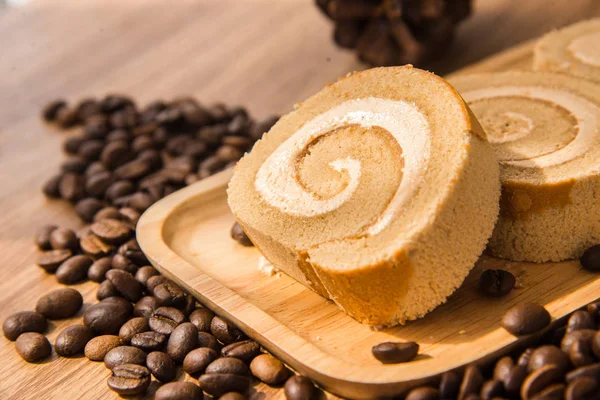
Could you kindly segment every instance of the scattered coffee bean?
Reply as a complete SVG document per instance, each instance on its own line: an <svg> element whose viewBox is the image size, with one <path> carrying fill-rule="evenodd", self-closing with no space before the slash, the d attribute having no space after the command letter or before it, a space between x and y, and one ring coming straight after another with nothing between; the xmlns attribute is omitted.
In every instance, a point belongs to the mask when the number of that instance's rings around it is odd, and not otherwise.
<svg viewBox="0 0 600 400"><path fill-rule="evenodd" d="M541 391L530 400L563 400L565 391L565 384L555 384L549 386Z"/></svg>
<svg viewBox="0 0 600 400"><path fill-rule="evenodd" d="M97 334L117 334L123 324L128 321L132 311L127 307L120 303L102 301L91 306L84 312L84 324Z"/></svg>
<svg viewBox="0 0 600 400"><path fill-rule="evenodd" d="M169 281L165 276L161 275L157 275L149 278L146 282L146 286L149 292L153 293L154 288L159 285Z"/></svg>
<svg viewBox="0 0 600 400"><path fill-rule="evenodd" d="M567 387L565 393L565 400L578 400L591 399L598 398L598 394L600 393L600 387L599 383L595 379L588 377L582 377L572 381Z"/></svg>
<svg viewBox="0 0 600 400"><path fill-rule="evenodd" d="M40 333L34 332L27 332L20 335L16 340L16 349L19 355L27 362L35 362L48 357L51 353L51 346L47 338Z"/></svg>
<svg viewBox="0 0 600 400"><path fill-rule="evenodd" d="M175 364L173 361L165 352L155 351L148 354L146 361L146 365L149 369L154 377L158 380L163 383L169 382L175 379L177 373L177 369Z"/></svg>
<svg viewBox="0 0 600 400"><path fill-rule="evenodd" d="M215 338L225 344L229 344L241 340L244 334L237 328L233 325L218 316L214 316L211 322L211 331Z"/></svg>
<svg viewBox="0 0 600 400"><path fill-rule="evenodd" d="M213 316L214 318L214 313L210 310L206 308L201 308L192 312L189 317L190 322L193 323L200 332L210 332L210 327Z"/></svg>
<svg viewBox="0 0 600 400"><path fill-rule="evenodd" d="M106 256L113 250L113 246L103 242L100 238L93 234L89 234L82 237L79 244L82 251L87 255L91 257L98 258Z"/></svg>
<svg viewBox="0 0 600 400"><path fill-rule="evenodd" d="M117 181L113 183L107 188L105 192L105 196L108 200L113 202L117 199L131 194L136 190L135 186L131 181L126 181L120 180L122 181ZM120 214L116 219L122 218Z"/></svg>
<svg viewBox="0 0 600 400"><path fill-rule="evenodd" d="M125 222L115 219L110 219L106 218L93 223L91 227L92 232L102 240L110 244L120 244L126 241L131 236L131 229Z"/></svg>
<svg viewBox="0 0 600 400"><path fill-rule="evenodd" d="M227 392L219 397L218 400L245 400L248 398L247 397L240 393L236 392Z"/></svg>
<svg viewBox="0 0 600 400"><path fill-rule="evenodd" d="M112 268L112 262L111 257L103 257L93 262L93 263L88 270L88 279L95 282L99 283L103 282L106 278L106 272Z"/></svg>
<svg viewBox="0 0 600 400"><path fill-rule="evenodd" d="M150 330L147 319L143 317L137 317L131 319L122 325L119 331L119 336L123 343L128 344L134 336L140 333L149 331Z"/></svg>
<svg viewBox="0 0 600 400"><path fill-rule="evenodd" d="M529 363L529 361L534 350L534 348L527 348L526 350L522 352L517 361L517 365L521 366L528 367Z"/></svg>
<svg viewBox="0 0 600 400"><path fill-rule="evenodd" d="M60 198L61 196L59 186L62 179L62 174L60 174L52 177L45 182L42 188L44 195L50 198Z"/></svg>
<svg viewBox="0 0 600 400"><path fill-rule="evenodd" d="M98 197L103 197L107 190L114 181L114 178L110 172L106 171L97 172L93 174L89 173L91 166L86 171L85 190L88 195ZM111 209L108 207L101 207L94 212L91 219L84 219L88 222L95 221L109 217L107 209ZM110 215L118 218L117 214ZM91 213L84 215L88 217ZM101 212L100 216L96 217ZM99 165L104 168L100 163Z"/></svg>
<svg viewBox="0 0 600 400"><path fill-rule="evenodd" d="M411 390L404 399L407 400L439 400L439 394L438 390L430 387L420 387Z"/></svg>
<svg viewBox="0 0 600 400"><path fill-rule="evenodd" d="M92 222L94 217L96 213L104 207L104 204L100 200L93 198L85 198L78 201L75 206L75 210L77 214L83 221L88 222Z"/></svg>
<svg viewBox="0 0 600 400"><path fill-rule="evenodd" d="M504 390L503 383L497 380L489 380L483 384L481 389L480 396L482 400L491 400L495 398L500 397L504 394Z"/></svg>
<svg viewBox="0 0 600 400"><path fill-rule="evenodd" d="M247 247L254 246L254 245L246 234L243 229L239 223L235 222L232 227L230 233L232 238L235 240L240 244Z"/></svg>
<svg viewBox="0 0 600 400"><path fill-rule="evenodd" d="M591 271L600 271L600 243L599 245L595 245L587 249L583 254L580 259L581 264L584 269Z"/></svg>
<svg viewBox="0 0 600 400"><path fill-rule="evenodd" d="M42 118L48 122L52 122L56 120L58 113L62 110L67 108L67 103L62 99L58 99L50 102L45 105L42 110Z"/></svg>
<svg viewBox="0 0 600 400"><path fill-rule="evenodd" d="M88 167L88 162L82 157L78 156L74 156L67 159L61 163L60 168L62 172L66 174L68 173L73 175L77 179L76 183L81 184L83 177L80 175L85 172ZM64 197L64 198L73 202L84 196L84 191L79 187L75 187L71 188L69 185L69 190L76 190L78 195L77 198L71 199ZM59 192L62 187L62 183L59 184ZM64 181L64 175L61 181L62 182Z"/></svg>
<svg viewBox="0 0 600 400"><path fill-rule="evenodd" d="M565 375L565 379L567 383L569 383L580 377L588 377L592 378L596 380L600 380L600 363L595 363L586 366L577 368L569 372Z"/></svg>
<svg viewBox="0 0 600 400"><path fill-rule="evenodd" d="M118 296L122 295L121 294L113 284L107 279L100 284L97 290L96 298L101 301L107 298Z"/></svg>
<svg viewBox="0 0 600 400"><path fill-rule="evenodd" d="M109 388L122 396L129 396L142 394L147 390L151 382L150 371L144 366L132 364L124 364L115 366L112 370L112 375L108 380L108 384Z"/></svg>
<svg viewBox="0 0 600 400"><path fill-rule="evenodd" d="M45 316L38 312L28 311L23 311L12 314L5 319L3 323L3 333L6 338L14 342L22 333L30 332L43 333L47 327L47 322Z"/></svg>
<svg viewBox="0 0 600 400"><path fill-rule="evenodd" d="M207 366L212 362L218 358L218 353L214 350L210 348L204 347L200 347L189 352L185 357L183 361L183 370L188 374L192 376L196 376L202 374Z"/></svg>
<svg viewBox="0 0 600 400"><path fill-rule="evenodd" d="M71 357L83 352L86 345L94 336L92 331L89 327L82 325L73 325L66 328L59 333L55 342L55 350L58 355L65 357Z"/></svg>
<svg viewBox="0 0 600 400"><path fill-rule="evenodd" d="M183 313L179 310L175 308L171 307L160 307L155 310L149 320L149 325L152 330L156 332L161 333L167 336L171 334L176 327L184 321L185 317Z"/></svg>
<svg viewBox="0 0 600 400"><path fill-rule="evenodd" d="M46 251L40 254L37 258L36 264L43 268L47 272L54 273L61 264L72 256L72 251L68 249L64 249L62 250L54 250Z"/></svg>
<svg viewBox="0 0 600 400"><path fill-rule="evenodd" d="M516 280L513 274L504 270L494 270L488 269L481 274L479 282L479 289L484 294L491 297L499 297L507 295L514 287Z"/></svg>
<svg viewBox="0 0 600 400"><path fill-rule="evenodd" d="M94 217L94 222L99 221L103 219L117 219L121 218L121 215L118 209L114 207L109 206L104 208L99 211L98 211Z"/></svg>
<svg viewBox="0 0 600 400"><path fill-rule="evenodd" d="M219 352L221 348L217 340L212 334L205 332L198 332L198 346L201 347L207 347Z"/></svg>
<svg viewBox="0 0 600 400"><path fill-rule="evenodd" d="M248 368L244 362L236 358L228 357L219 358L210 363L206 368L204 373L209 374L214 373L229 374L246 375L250 372Z"/></svg>
<svg viewBox="0 0 600 400"><path fill-rule="evenodd" d="M519 396L521 386L527 376L527 370L525 366L515 365L510 371L504 380L503 379L505 390L509 396L515 397Z"/></svg>
<svg viewBox="0 0 600 400"><path fill-rule="evenodd" d="M581 330L573 331L565 334L561 341L561 345L560 346L562 351L568 354L572 346L575 341L580 340L587 342L591 345L593 344L594 338L596 331L588 329L583 329Z"/></svg>
<svg viewBox="0 0 600 400"><path fill-rule="evenodd" d="M167 345L167 354L176 362L181 363L190 351L196 348L198 331L194 325L188 321L177 326L170 335Z"/></svg>
<svg viewBox="0 0 600 400"><path fill-rule="evenodd" d="M35 239L35 243L37 247L41 250L51 250L52 246L50 240L50 234L59 227L55 225L44 225L36 232Z"/></svg>
<svg viewBox="0 0 600 400"><path fill-rule="evenodd" d="M569 360L566 354L557 347L552 345L543 345L533 350L529 359L527 367L529 372L534 371L546 365L555 365L563 374L569 366Z"/></svg>
<svg viewBox="0 0 600 400"><path fill-rule="evenodd" d="M112 349L105 355L104 362L106 367L112 370L117 365L129 364L146 365L146 353L140 349L136 347L130 346L120 346Z"/></svg>
<svg viewBox="0 0 600 400"><path fill-rule="evenodd" d="M282 362L269 354L261 354L253 359L250 365L250 369L253 375L262 381L270 385L277 385L282 383L289 377L289 371Z"/></svg>
<svg viewBox="0 0 600 400"><path fill-rule="evenodd" d="M541 330L550 324L551 317L547 310L541 305L533 303L523 303L511 307L505 314L502 320L502 326L510 333L516 336L531 334Z"/></svg>
<svg viewBox="0 0 600 400"><path fill-rule="evenodd" d="M135 275L135 279L143 285L146 286L147 281L150 277L155 276L159 274L157 270L154 267L150 266L144 266L140 268L139 268Z"/></svg>
<svg viewBox="0 0 600 400"><path fill-rule="evenodd" d="M198 383L201 389L213 396L218 396L231 391L240 392L244 392L249 388L250 381L247 377L231 374L203 374L198 379Z"/></svg>
<svg viewBox="0 0 600 400"><path fill-rule="evenodd" d="M298 375L294 375L287 380L284 387L284 393L287 400L312 400L318 398L318 392L311 380L303 376Z"/></svg>
<svg viewBox="0 0 600 400"><path fill-rule="evenodd" d="M454 398L458 395L460 387L461 381L461 376L457 373L453 371L449 371L442 374L439 387L439 391L441 398L445 399L448 398Z"/></svg>
<svg viewBox="0 0 600 400"><path fill-rule="evenodd" d="M169 306L179 308L185 305L186 298L186 294L181 288L171 281L167 281L154 287L153 292L154 297L158 299L161 305L165 306Z"/></svg>
<svg viewBox="0 0 600 400"><path fill-rule="evenodd" d="M372 347L372 354L376 359L385 364L389 364L407 362L412 360L417 356L419 349L419 345L414 342L384 342Z"/></svg>
<svg viewBox="0 0 600 400"><path fill-rule="evenodd" d="M197 385L191 382L171 382L161 386L156 392L154 396L154 400L202 400L203 396L202 389Z"/></svg>
<svg viewBox="0 0 600 400"><path fill-rule="evenodd" d="M112 269L106 272L107 279L115 286L122 296L131 301L134 302L138 301L142 296L143 292L140 284L131 274L124 271Z"/></svg>
<svg viewBox="0 0 600 400"><path fill-rule="evenodd" d="M163 334L152 331L148 331L136 334L131 338L131 345L139 348L147 352L162 350L164 348L167 341L167 336Z"/></svg>
<svg viewBox="0 0 600 400"><path fill-rule="evenodd" d="M579 367L591 364L593 364L596 360L592 351L592 345L587 341L579 339L574 342L571 346L569 352L569 358L571 362L575 367Z"/></svg>
<svg viewBox="0 0 600 400"><path fill-rule="evenodd" d="M571 314L568 320L567 325L566 331L569 332L576 330L587 329L596 329L596 323L595 319L593 315L587 311L582 310L578 310Z"/></svg>
<svg viewBox="0 0 600 400"><path fill-rule="evenodd" d="M112 335L102 335L92 338L86 345L84 349L84 353L87 358L92 361L103 361L107 353L114 348L122 345L122 341L118 336Z"/></svg>
<svg viewBox="0 0 600 400"><path fill-rule="evenodd" d="M237 342L227 345L221 351L222 357L234 357L243 361L247 363L251 362L254 358L260 354L260 345L252 340L247 340L243 341Z"/></svg>
<svg viewBox="0 0 600 400"><path fill-rule="evenodd" d="M525 378L521 388L521 397L524 399L529 399L540 392L542 390L554 383L558 383L562 379L560 370L554 365L546 365L534 371Z"/></svg>
<svg viewBox="0 0 600 400"><path fill-rule="evenodd" d="M74 232L69 229L57 228L50 233L49 239L51 246L54 250L59 250L68 249L75 252L78 248L78 240Z"/></svg>
<svg viewBox="0 0 600 400"><path fill-rule="evenodd" d="M483 377L479 369L475 366L471 365L466 368L464 374L460 387L459 392L458 399L466 399L470 395L475 394L479 394L481 388L483 384Z"/></svg>
<svg viewBox="0 0 600 400"><path fill-rule="evenodd" d="M112 259L112 268L122 270L133 275L137 274L138 268L135 264L125 256L121 254L115 254Z"/></svg>
<svg viewBox="0 0 600 400"><path fill-rule="evenodd" d="M88 269L92 265L93 261L91 258L85 255L75 255L63 262L55 272L58 282L65 284L73 284L81 281L87 278Z"/></svg>
<svg viewBox="0 0 600 400"><path fill-rule="evenodd" d="M43 315L47 318L52 320L68 318L72 317L80 310L83 303L83 297L77 290L70 288L63 288L54 290L39 298L36 304L35 310Z"/></svg>
<svg viewBox="0 0 600 400"><path fill-rule="evenodd" d="M152 296L145 296L140 299L135 305L134 312L133 312L136 317L141 317L150 318L155 310L160 307L158 300Z"/></svg>
<svg viewBox="0 0 600 400"><path fill-rule="evenodd" d="M507 356L501 358L496 362L493 373L493 379L501 381L504 381L512 368L514 367L514 363L511 357Z"/></svg>

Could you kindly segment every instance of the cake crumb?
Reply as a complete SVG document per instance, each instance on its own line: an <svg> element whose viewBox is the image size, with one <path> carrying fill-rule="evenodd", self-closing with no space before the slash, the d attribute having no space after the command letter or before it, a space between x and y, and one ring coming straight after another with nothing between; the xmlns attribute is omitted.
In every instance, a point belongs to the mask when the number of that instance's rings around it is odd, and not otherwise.
<svg viewBox="0 0 600 400"><path fill-rule="evenodd" d="M278 279L280 277L280 273L278 269L272 264L263 256L261 255L258 261L258 270L266 276L270 277L275 275Z"/></svg>
<svg viewBox="0 0 600 400"><path fill-rule="evenodd" d="M466 333L466 330L461 330L457 333L460 335L462 335Z"/></svg>

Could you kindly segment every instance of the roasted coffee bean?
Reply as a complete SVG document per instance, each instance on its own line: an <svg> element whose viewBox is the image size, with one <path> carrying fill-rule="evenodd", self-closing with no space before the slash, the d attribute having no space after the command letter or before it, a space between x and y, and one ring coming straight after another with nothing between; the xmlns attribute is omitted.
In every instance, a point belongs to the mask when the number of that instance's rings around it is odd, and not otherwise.
<svg viewBox="0 0 600 400"><path fill-rule="evenodd" d="M42 187L42 191L47 197L52 198L57 198L61 197L59 186L62 179L62 174L59 174L52 177L46 181Z"/></svg>
<svg viewBox="0 0 600 400"><path fill-rule="evenodd" d="M135 159L118 167L114 170L114 174L117 179L130 180L136 180L141 178L150 172L152 167L149 161L143 160Z"/></svg>
<svg viewBox="0 0 600 400"><path fill-rule="evenodd" d="M190 322L193 323L200 332L210 332L210 327L213 316L214 318L214 313L210 310L206 308L201 308L192 312L189 317Z"/></svg>
<svg viewBox="0 0 600 400"><path fill-rule="evenodd" d="M146 365L146 353L140 349L136 347L130 346L120 346L112 349L107 353L104 359L104 362L107 368L112 369L118 365L129 364Z"/></svg>
<svg viewBox="0 0 600 400"><path fill-rule="evenodd" d="M600 393L600 387L599 382L589 377L582 377L572 381L567 387L565 393L565 400L580 400L593 399L598 398L598 394Z"/></svg>
<svg viewBox="0 0 600 400"><path fill-rule="evenodd" d="M586 310L591 314L597 319L600 317L600 301L596 301L587 305Z"/></svg>
<svg viewBox="0 0 600 400"><path fill-rule="evenodd" d="M91 197L85 198L77 202L75 206L75 210L77 214L83 221L88 222L92 222L94 217L96 213L104 207L103 203L97 199Z"/></svg>
<svg viewBox="0 0 600 400"><path fill-rule="evenodd" d="M541 391L530 400L563 400L565 391L565 384L554 384Z"/></svg>
<svg viewBox="0 0 600 400"><path fill-rule="evenodd" d="M198 383L201 389L213 396L218 396L231 391L240 392L244 392L249 388L250 381L247 377L231 374L203 374L198 379Z"/></svg>
<svg viewBox="0 0 600 400"><path fill-rule="evenodd" d="M185 305L186 298L186 294L181 288L171 281L167 281L153 288L153 294L159 301L163 306L169 306L178 308Z"/></svg>
<svg viewBox="0 0 600 400"><path fill-rule="evenodd" d="M148 331L146 332L138 333L131 338L131 345L139 348L147 352L161 350L163 349L167 341L167 336L163 334L152 331Z"/></svg>
<svg viewBox="0 0 600 400"><path fill-rule="evenodd" d="M144 266L140 268L139 269L135 275L135 279L143 285L146 286L147 281L150 277L155 276L160 274L158 272L154 267L150 266Z"/></svg>
<svg viewBox="0 0 600 400"><path fill-rule="evenodd" d="M171 382L161 386L156 392L154 396L154 400L202 400L203 396L202 389L197 385L191 382L185 382L182 381L178 382Z"/></svg>
<svg viewBox="0 0 600 400"><path fill-rule="evenodd" d="M237 148L243 150L247 149L252 143L251 139L247 138L248 137L236 136L225 136L224 138L223 136L221 143L224 145L232 146Z"/></svg>
<svg viewBox="0 0 600 400"><path fill-rule="evenodd" d="M95 334L117 334L122 326L129 318L131 314L131 309L125 306L121 303L110 301L102 301L91 306L84 312L84 324L90 328Z"/></svg>
<svg viewBox="0 0 600 400"><path fill-rule="evenodd" d="M105 196L107 199L113 201L118 198L131 194L136 191L135 185L129 181L125 181L117 181L113 183L106 189Z"/></svg>
<svg viewBox="0 0 600 400"><path fill-rule="evenodd" d="M106 243L99 238L95 235L91 233L82 237L79 244L82 251L87 255L94 258L103 257L109 254L113 250L113 246Z"/></svg>
<svg viewBox="0 0 600 400"><path fill-rule="evenodd" d="M294 375L287 380L284 387L284 393L287 400L313 400L318 398L318 391L315 387L311 380L303 376L298 375Z"/></svg>
<svg viewBox="0 0 600 400"><path fill-rule="evenodd" d="M587 311L578 310L572 313L568 320L567 325L566 331L569 332L576 330L587 329L596 329L596 323L593 315Z"/></svg>
<svg viewBox="0 0 600 400"><path fill-rule="evenodd" d="M125 222L114 219L103 219L92 224L91 227L92 232L104 241L110 244L120 244L127 240L131 235L131 229Z"/></svg>
<svg viewBox="0 0 600 400"><path fill-rule="evenodd" d="M149 278L146 283L147 290L151 293L153 293L155 287L159 285L169 281L169 279L162 275L158 275Z"/></svg>
<svg viewBox="0 0 600 400"><path fill-rule="evenodd" d="M569 353L569 358L571 362L575 367L579 367L587 365L592 364L596 361L592 351L592 345L587 341L579 339L579 340L574 341L570 348Z"/></svg>
<svg viewBox="0 0 600 400"><path fill-rule="evenodd" d="M124 297L130 301L135 302L139 300L142 296L143 292L141 284L129 273L119 270L112 269L106 272L107 279L114 285L121 294Z"/></svg>
<svg viewBox="0 0 600 400"><path fill-rule="evenodd" d="M140 333L149 331L150 330L148 322L146 318L142 317L137 317L131 319L122 325L119 331L119 336L123 343L128 344L134 336Z"/></svg>
<svg viewBox="0 0 600 400"><path fill-rule="evenodd" d="M58 184L58 190L60 197L64 199L69 201L74 202L84 197L85 193L84 186L84 181L82 176L78 174L69 172L64 174L61 178Z"/></svg>
<svg viewBox="0 0 600 400"><path fill-rule="evenodd" d="M205 371L206 374L216 373L225 374L229 374L246 375L250 372L248 368L244 362L236 358L226 357L222 358L219 358L210 363L206 368Z"/></svg>
<svg viewBox="0 0 600 400"><path fill-rule="evenodd" d="M83 352L86 345L94 336L92 331L89 327L82 325L73 325L66 328L60 332L56 339L54 348L57 354L64 357L69 357L74 356Z"/></svg>
<svg viewBox="0 0 600 400"><path fill-rule="evenodd" d="M151 381L150 371L144 366L132 364L122 364L114 367L112 374L108 379L108 385L110 389L122 396L129 396L142 394L147 390L150 385Z"/></svg>
<svg viewBox="0 0 600 400"><path fill-rule="evenodd" d="M91 196L99 197L103 197L107 190L114 181L113 176L107 171L103 171L105 172L100 172L90 175L86 178L85 185L86 192Z"/></svg>
<svg viewBox="0 0 600 400"><path fill-rule="evenodd" d="M389 364L407 362L412 360L417 356L419 349L419 345L414 342L384 342L372 347L372 354L376 359L385 364Z"/></svg>
<svg viewBox="0 0 600 400"><path fill-rule="evenodd" d="M583 254L580 259L581 264L584 269L591 271L600 271L600 245L594 245L586 250Z"/></svg>
<svg viewBox="0 0 600 400"><path fill-rule="evenodd" d="M516 280L513 274L504 270L496 270L488 269L481 274L479 282L479 290L485 295L492 297L499 297L504 296L512 290L516 282Z"/></svg>
<svg viewBox="0 0 600 400"><path fill-rule="evenodd" d="M211 331L215 338L225 344L230 344L238 341L242 339L243 333L237 328L223 319L217 316L214 316L211 322Z"/></svg>
<svg viewBox="0 0 600 400"><path fill-rule="evenodd" d="M149 369L156 379L163 383L169 382L175 379L177 373L177 369L175 364L173 361L165 352L155 351L148 354L146 361L146 365Z"/></svg>
<svg viewBox="0 0 600 400"><path fill-rule="evenodd" d="M165 335L170 335L176 327L184 321L185 317L183 313L179 310L175 308L171 307L160 307L155 310L149 320L149 325L152 330L156 332L161 333Z"/></svg>
<svg viewBox="0 0 600 400"><path fill-rule="evenodd" d="M82 157L78 156L74 156L69 158L61 163L60 168L63 173L73 173L79 175L84 173L88 167L88 161Z"/></svg>
<svg viewBox="0 0 600 400"><path fill-rule="evenodd" d="M88 279L95 282L99 283L103 282L106 278L106 272L112 268L112 261L111 257L104 257L97 260L92 264L88 270Z"/></svg>
<svg viewBox="0 0 600 400"><path fill-rule="evenodd" d="M232 227L230 233L232 238L242 245L245 246L254 246L254 245L246 234L243 229L239 223L235 222Z"/></svg>
<svg viewBox="0 0 600 400"><path fill-rule="evenodd" d="M96 294L96 298L101 301L105 299L117 296L121 296L121 294L113 284L107 278L99 285Z"/></svg>
<svg viewBox="0 0 600 400"><path fill-rule="evenodd" d="M121 307L126 310L131 315L133 311L133 305L129 301L122 297L118 296L113 296L102 300L101 303L106 304L115 304L120 307Z"/></svg>
<svg viewBox="0 0 600 400"><path fill-rule="evenodd" d="M94 115L97 115L101 113L101 107L98 101L91 99L84 99L79 102L75 107L77 115L79 121L85 121Z"/></svg>
<svg viewBox="0 0 600 400"><path fill-rule="evenodd" d="M497 397L501 397L504 393L504 388L502 382L497 380L490 380L485 382L482 387L480 393L481 400L491 400Z"/></svg>
<svg viewBox="0 0 600 400"><path fill-rule="evenodd" d="M565 379L567 383L569 383L580 377L589 377L594 379L598 381L600 380L600 363L595 363L586 366L577 368L569 372L565 375Z"/></svg>
<svg viewBox="0 0 600 400"><path fill-rule="evenodd" d="M510 371L515 365L513 361L509 356L506 356L501 358L496 362L493 373L493 379L501 381L505 380Z"/></svg>
<svg viewBox="0 0 600 400"><path fill-rule="evenodd" d="M442 374L439 387L439 391L441 398L445 399L448 398L455 398L458 394L462 378L459 374L453 371L449 371Z"/></svg>
<svg viewBox="0 0 600 400"><path fill-rule="evenodd" d="M251 340L244 340L246 341L236 342L231 344L224 347L221 351L222 357L234 357L248 363L252 361L254 358L260 354L260 346L255 342Z"/></svg>
<svg viewBox="0 0 600 400"><path fill-rule="evenodd" d="M201 128L197 133L197 137L205 142L210 145L218 145L221 141L222 137L227 136L227 125L223 124L216 124Z"/></svg>
<svg viewBox="0 0 600 400"><path fill-rule="evenodd" d="M543 345L533 350L528 361L528 371L531 372L536 370L546 365L555 365L563 374L569 366L569 360L566 354L557 347L552 345Z"/></svg>
<svg viewBox="0 0 600 400"><path fill-rule="evenodd" d="M119 209L122 219L131 224L131 226L136 226L138 221L141 216L140 212L130 207L123 207ZM141 263L143 264L147 264L147 258L146 261ZM140 264L137 261L136 264Z"/></svg>
<svg viewBox="0 0 600 400"><path fill-rule="evenodd" d="M80 136L69 136L63 143L63 150L68 154L72 155L76 155L80 146L85 140L85 138Z"/></svg>
<svg viewBox="0 0 600 400"><path fill-rule="evenodd" d="M221 348L217 340L212 334L205 332L198 332L198 346L201 347L207 347L219 352Z"/></svg>
<svg viewBox="0 0 600 400"><path fill-rule="evenodd" d="M125 256L121 254L115 254L112 259L112 268L125 271L133 275L137 273L138 267L130 260Z"/></svg>
<svg viewBox="0 0 600 400"><path fill-rule="evenodd" d="M156 144L151 136L144 134L136 135L131 143L131 147L132 151L136 153L140 153L146 150L150 150L155 148Z"/></svg>
<svg viewBox="0 0 600 400"><path fill-rule="evenodd" d="M562 351L568 354L573 343L577 340L582 340L592 345L596 331L588 329L583 329L581 330L573 331L565 334L561 342L561 347L560 345Z"/></svg>
<svg viewBox="0 0 600 400"><path fill-rule="evenodd" d="M282 362L269 354L261 354L253 359L250 365L250 370L255 377L270 385L277 385L282 383L289 377L289 371Z"/></svg>
<svg viewBox="0 0 600 400"><path fill-rule="evenodd" d="M112 113L116 111L123 110L131 107L135 108L135 105L132 99L131 99L126 96L118 94L109 94L103 98L100 104L102 108L102 110L108 113Z"/></svg>
<svg viewBox="0 0 600 400"><path fill-rule="evenodd" d="M106 116L102 114L97 114L89 117L86 121L84 128L84 136L89 139L103 139L108 132L109 128L109 124Z"/></svg>
<svg viewBox="0 0 600 400"><path fill-rule="evenodd" d="M192 376L196 376L204 373L206 367L212 362L218 358L218 353L214 350L210 348L204 347L200 347L189 352L185 357L183 361L183 368L186 373Z"/></svg>
<svg viewBox="0 0 600 400"><path fill-rule="evenodd" d="M78 241L77 237L73 231L69 229L57 228L51 232L49 238L51 246L54 250L58 250L67 249L74 251L78 250Z"/></svg>
<svg viewBox="0 0 600 400"><path fill-rule="evenodd" d="M129 206L139 212L143 212L151 206L156 200L148 194L143 192L137 192L132 194L129 200Z"/></svg>
<svg viewBox="0 0 600 400"><path fill-rule="evenodd" d="M52 122L56 120L58 113L62 110L67 108L67 102L62 99L57 99L52 101L51 101L44 106L42 110L42 117L46 122Z"/></svg>
<svg viewBox="0 0 600 400"><path fill-rule="evenodd" d="M503 381L504 383L505 391L511 396L515 397L519 395L521 386L527 376L527 369L523 366L518 365L513 367Z"/></svg>
<svg viewBox="0 0 600 400"><path fill-rule="evenodd" d="M72 317L80 310L83 303L83 297L77 290L70 288L61 288L52 291L39 298L35 307L35 311L43 315L47 318L52 320L68 318Z"/></svg>
<svg viewBox="0 0 600 400"><path fill-rule="evenodd" d="M216 150L215 155L225 162L237 161L242 157L243 153L237 147L226 145L222 145Z"/></svg>
<svg viewBox="0 0 600 400"><path fill-rule="evenodd" d="M152 314L156 309L160 307L158 300L152 296L145 296L140 299L136 304L134 308L134 316L141 317L150 318Z"/></svg>
<svg viewBox="0 0 600 400"><path fill-rule="evenodd" d="M51 353L51 346L47 338L40 333L34 332L27 332L20 335L16 340L16 349L19 355L27 362L35 362L48 357Z"/></svg>
<svg viewBox="0 0 600 400"><path fill-rule="evenodd" d="M3 321L3 333L6 338L14 342L22 333L30 332L43 333L47 327L47 322L45 317L41 313L32 311L22 311L10 315Z"/></svg>
<svg viewBox="0 0 600 400"><path fill-rule="evenodd" d="M50 240L50 234L59 227L55 225L44 225L36 232L35 239L35 243L40 250L49 250L52 248Z"/></svg>
<svg viewBox="0 0 600 400"><path fill-rule="evenodd" d="M42 253L37 257L36 264L38 265L46 271L53 274L61 264L72 256L72 251L68 249L64 249L62 250L54 250L46 251Z"/></svg>
<svg viewBox="0 0 600 400"><path fill-rule="evenodd" d="M511 307L505 314L502 320L502 326L510 333L516 336L527 335L541 330L550 324L551 317L547 310L541 305L533 303L523 303Z"/></svg>
<svg viewBox="0 0 600 400"><path fill-rule="evenodd" d="M411 390L404 399L407 400L439 400L439 394L438 390L430 387L420 387Z"/></svg>
<svg viewBox="0 0 600 400"><path fill-rule="evenodd" d="M181 363L190 351L196 348L198 331L194 325L188 321L177 326L170 335L167 345L167 354L176 362Z"/></svg>
<svg viewBox="0 0 600 400"><path fill-rule="evenodd" d="M73 284L81 281L87 278L88 269L92 265L93 261L91 258L86 255L75 255L63 262L55 272L58 282L65 284Z"/></svg>
<svg viewBox="0 0 600 400"><path fill-rule="evenodd" d="M542 390L554 383L558 383L562 378L560 369L553 365L546 365L536 370L527 376L524 381L521 388L521 397L526 400L531 398Z"/></svg>
<svg viewBox="0 0 600 400"><path fill-rule="evenodd" d="M94 161L90 163L86 169L84 174L86 178L88 178L94 175L107 173L108 171L104 165L99 161Z"/></svg>
<svg viewBox="0 0 600 400"><path fill-rule="evenodd" d="M185 304L181 307L179 308L184 314L187 318L196 308L197 304L195 298L191 295L187 294L185 300Z"/></svg>
<svg viewBox="0 0 600 400"><path fill-rule="evenodd" d="M84 353L87 358L92 361L103 361L107 353L114 348L122 345L122 341L118 336L112 335L102 335L92 338L86 345L84 349Z"/></svg>
<svg viewBox="0 0 600 400"><path fill-rule="evenodd" d="M466 368L464 374L460 387L459 392L458 399L466 399L469 395L474 394L479 394L481 388L483 384L483 377L479 369L475 366L471 365Z"/></svg>
<svg viewBox="0 0 600 400"><path fill-rule="evenodd" d="M104 141L96 139L86 140L86 141L82 142L78 149L78 155L88 161L94 161L98 159L101 153L104 148Z"/></svg>
<svg viewBox="0 0 600 400"><path fill-rule="evenodd" d="M246 400L247 398L246 396L240 393L236 392L227 392L219 397L218 400Z"/></svg>

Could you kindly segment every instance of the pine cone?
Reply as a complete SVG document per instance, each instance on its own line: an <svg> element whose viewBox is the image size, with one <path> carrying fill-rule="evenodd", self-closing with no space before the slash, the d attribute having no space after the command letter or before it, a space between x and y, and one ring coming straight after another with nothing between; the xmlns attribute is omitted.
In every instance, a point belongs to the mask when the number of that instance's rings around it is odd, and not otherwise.
<svg viewBox="0 0 600 400"><path fill-rule="evenodd" d="M334 40L341 47L355 49L360 60L374 66L384 66L410 64L421 66L438 57L447 49L453 38L455 25L468 16L471 11L471 0L316 0L317 6L335 23Z"/></svg>

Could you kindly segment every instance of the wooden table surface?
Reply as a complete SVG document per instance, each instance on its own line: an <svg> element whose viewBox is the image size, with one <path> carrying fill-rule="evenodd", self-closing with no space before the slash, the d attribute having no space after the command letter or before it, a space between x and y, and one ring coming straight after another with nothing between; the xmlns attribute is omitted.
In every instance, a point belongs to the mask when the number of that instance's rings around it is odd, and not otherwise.
<svg viewBox="0 0 600 400"><path fill-rule="evenodd" d="M41 1L19 8L0 8L0 320L17 311L32 309L40 295L58 287L54 276L44 274L34 263L36 253L31 239L37 227L50 222L73 228L81 226L70 207L59 201L47 201L40 193L40 186L56 169L61 159L60 144L64 134L45 126L38 119L40 106L58 96L74 100L84 96L118 92L130 94L142 102L190 93L206 103L216 101L245 105L257 117L284 112L328 82L350 71L363 68L350 52L337 49L330 40L331 26L307 0L237 0L203 1L73 0L69 1ZM473 17L460 28L451 55L436 66L438 73L446 73L551 29L580 19L600 15L600 3L596 0L531 0L524 2L509 0L477 0ZM1 337L0 342L0 399L100 399L117 397L106 387L107 371L101 363L92 363L83 357L74 359L53 358L38 364L28 364L18 357L11 342ZM258 398L282 398L282 391L258 384L255 394ZM74 286L84 294L87 306L93 302L97 285L89 282ZM80 315L70 320L51 323L48 336L52 343L62 327L81 320Z"/></svg>

